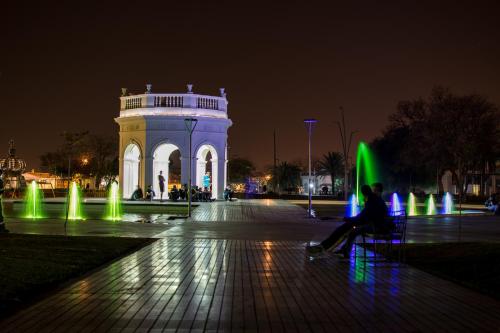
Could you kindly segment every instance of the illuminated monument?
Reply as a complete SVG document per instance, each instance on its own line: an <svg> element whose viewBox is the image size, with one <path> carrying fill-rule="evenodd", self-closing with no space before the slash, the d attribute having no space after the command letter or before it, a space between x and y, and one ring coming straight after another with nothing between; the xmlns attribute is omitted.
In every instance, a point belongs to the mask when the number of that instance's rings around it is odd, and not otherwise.
<svg viewBox="0 0 500 333"><path fill-rule="evenodd" d="M169 178L169 169L172 164L180 163L180 183L188 184L189 154L189 138L184 119L193 118L199 120L192 135L192 184L202 187L207 174L210 178L213 198L221 198L226 184L227 156L227 130L232 124L227 114L227 99L223 88L220 89L220 96L211 96L195 94L192 90L192 85L188 84L186 93L174 94L159 94L151 92L151 85L147 84L145 93L134 95L127 94L127 89L122 89L120 116L114 120L120 125L120 164L119 168L120 182L124 198L129 198L138 184L143 190L152 185L158 199L159 189L158 176L161 170L166 181L165 193L175 180ZM180 161L172 160L180 157Z"/></svg>

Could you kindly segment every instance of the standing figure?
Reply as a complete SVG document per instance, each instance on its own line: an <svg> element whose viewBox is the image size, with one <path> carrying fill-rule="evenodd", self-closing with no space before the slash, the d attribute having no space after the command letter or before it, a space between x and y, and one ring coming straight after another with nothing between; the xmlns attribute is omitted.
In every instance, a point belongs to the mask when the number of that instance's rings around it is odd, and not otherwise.
<svg viewBox="0 0 500 333"><path fill-rule="evenodd" d="M205 187L209 188L211 185L210 173L208 171L203 177L203 187Z"/></svg>
<svg viewBox="0 0 500 333"><path fill-rule="evenodd" d="M0 233L5 233L10 232L6 229L3 217L3 213L2 200L1 201L4 191L4 184L2 175L2 171L0 168Z"/></svg>
<svg viewBox="0 0 500 333"><path fill-rule="evenodd" d="M165 179L162 173L162 171L160 171L160 175L159 173L158 177L160 192L160 202L164 201L163 200L163 195L165 188Z"/></svg>

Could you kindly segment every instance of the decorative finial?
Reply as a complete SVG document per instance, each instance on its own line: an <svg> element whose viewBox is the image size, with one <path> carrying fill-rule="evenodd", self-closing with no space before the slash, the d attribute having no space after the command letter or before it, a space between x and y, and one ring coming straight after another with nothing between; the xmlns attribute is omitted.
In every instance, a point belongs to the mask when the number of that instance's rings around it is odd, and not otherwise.
<svg viewBox="0 0 500 333"><path fill-rule="evenodd" d="M188 93L190 94L194 93L192 91L193 85L194 84L187 84Z"/></svg>
<svg viewBox="0 0 500 333"><path fill-rule="evenodd" d="M221 88L219 89L221 97L226 97L225 88Z"/></svg>
<svg viewBox="0 0 500 333"><path fill-rule="evenodd" d="M153 84L146 84L146 90L147 88L146 94L147 94L151 93L152 85Z"/></svg>
<svg viewBox="0 0 500 333"><path fill-rule="evenodd" d="M121 88L121 96L123 97L127 95L127 88Z"/></svg>

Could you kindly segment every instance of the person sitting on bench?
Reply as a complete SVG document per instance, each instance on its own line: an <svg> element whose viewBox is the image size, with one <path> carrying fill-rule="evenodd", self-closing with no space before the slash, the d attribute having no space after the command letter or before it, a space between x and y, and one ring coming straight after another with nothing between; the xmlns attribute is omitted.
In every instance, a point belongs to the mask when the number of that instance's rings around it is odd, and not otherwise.
<svg viewBox="0 0 500 333"><path fill-rule="evenodd" d="M143 200L143 192L139 185L137 185L137 187L135 191L133 193L130 200L134 201L139 200Z"/></svg>
<svg viewBox="0 0 500 333"><path fill-rule="evenodd" d="M336 248L347 237L345 244L336 253L343 255L345 258L349 258L355 238L362 233L371 232L377 232L379 233L390 232L392 222L388 220L388 209L385 203L381 197L373 192L369 185L362 185L361 192L365 200L365 207L356 217L344 217L345 223L340 226L326 239L316 246L308 246L306 249L309 254L318 254Z"/></svg>

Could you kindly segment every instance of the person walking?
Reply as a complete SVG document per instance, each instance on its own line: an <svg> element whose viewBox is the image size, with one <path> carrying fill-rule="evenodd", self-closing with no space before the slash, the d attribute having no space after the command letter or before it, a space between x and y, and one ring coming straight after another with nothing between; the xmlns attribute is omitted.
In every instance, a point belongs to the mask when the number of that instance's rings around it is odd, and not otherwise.
<svg viewBox="0 0 500 333"><path fill-rule="evenodd" d="M3 212L2 199L4 191L4 185L2 171L0 168L0 233L8 233L9 231L10 230L6 229L4 221Z"/></svg>
<svg viewBox="0 0 500 333"><path fill-rule="evenodd" d="M158 174L158 179L160 191L160 202L164 201L163 200L163 195L165 188L165 179L161 170L159 176Z"/></svg>

